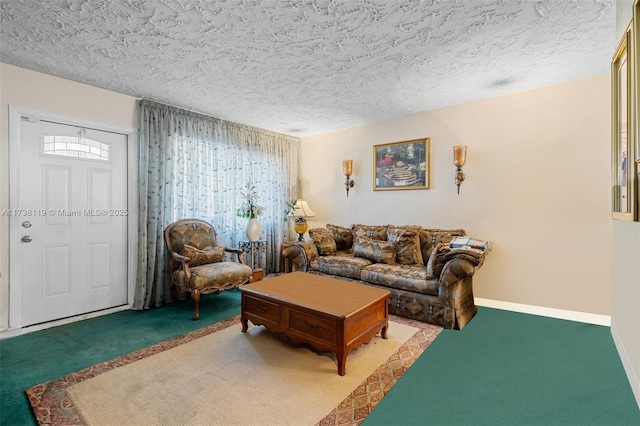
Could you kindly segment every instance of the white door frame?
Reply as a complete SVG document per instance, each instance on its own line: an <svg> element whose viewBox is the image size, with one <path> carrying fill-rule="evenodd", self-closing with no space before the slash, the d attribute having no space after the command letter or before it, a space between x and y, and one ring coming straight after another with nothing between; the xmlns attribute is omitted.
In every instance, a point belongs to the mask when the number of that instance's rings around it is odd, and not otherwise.
<svg viewBox="0 0 640 426"><path fill-rule="evenodd" d="M128 289L127 304L118 310L130 309L133 303L135 288L138 251L137 243L138 237L138 146L137 129L131 128L119 127L18 106L9 105L9 209L20 209L18 189L20 156L21 128L21 117L29 117L71 125L122 134L127 137L127 151L128 171L127 184L128 190L127 249L128 253L127 266L127 285ZM15 249L19 243L19 217L11 216L9 222L9 329L22 328L21 307L21 291L20 250ZM86 318L86 314L77 316L78 320ZM106 309L105 313L113 312L113 309Z"/></svg>

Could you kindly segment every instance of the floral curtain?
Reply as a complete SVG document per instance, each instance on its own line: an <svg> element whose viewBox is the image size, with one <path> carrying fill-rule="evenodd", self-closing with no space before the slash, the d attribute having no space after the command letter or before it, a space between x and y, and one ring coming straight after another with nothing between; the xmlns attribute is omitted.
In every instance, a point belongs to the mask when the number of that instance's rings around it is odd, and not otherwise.
<svg viewBox="0 0 640 426"><path fill-rule="evenodd" d="M214 118L142 99L140 115L139 172L139 227L137 279L133 309L142 309L161 305L169 299L164 233L166 226L176 220L192 217L206 220L214 226L220 245L239 247L240 242L246 240L245 229L248 219L237 216L236 212L243 202L241 193L246 192L247 186L254 185L264 212L259 218L263 230L262 239L266 241L266 253L262 254L267 272L278 270L280 245L286 232L285 211L287 202L299 197L299 180L300 139Z"/></svg>

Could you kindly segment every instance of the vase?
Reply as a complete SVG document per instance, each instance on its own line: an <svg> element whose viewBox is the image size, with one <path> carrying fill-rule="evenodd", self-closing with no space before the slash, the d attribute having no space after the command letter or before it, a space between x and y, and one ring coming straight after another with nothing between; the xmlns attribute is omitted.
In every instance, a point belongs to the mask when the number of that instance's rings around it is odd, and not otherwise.
<svg viewBox="0 0 640 426"><path fill-rule="evenodd" d="M247 224L246 231L246 235L249 241L254 242L259 240L262 233L261 222L256 218L251 218Z"/></svg>

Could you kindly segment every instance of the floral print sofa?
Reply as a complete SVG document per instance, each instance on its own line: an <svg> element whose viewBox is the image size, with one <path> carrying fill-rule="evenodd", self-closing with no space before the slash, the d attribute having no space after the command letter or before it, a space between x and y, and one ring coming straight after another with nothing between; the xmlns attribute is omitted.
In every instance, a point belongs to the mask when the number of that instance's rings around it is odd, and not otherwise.
<svg viewBox="0 0 640 426"><path fill-rule="evenodd" d="M397 315L450 328L461 329L473 318L477 311L474 301L472 286L473 273L483 264L485 256L491 249L488 242L467 238L465 229L430 229L416 226L372 225L355 224L350 228L329 224L323 228L315 228L308 231L313 242L299 244L292 255L301 260L300 270L351 280L390 290L390 312Z"/></svg>

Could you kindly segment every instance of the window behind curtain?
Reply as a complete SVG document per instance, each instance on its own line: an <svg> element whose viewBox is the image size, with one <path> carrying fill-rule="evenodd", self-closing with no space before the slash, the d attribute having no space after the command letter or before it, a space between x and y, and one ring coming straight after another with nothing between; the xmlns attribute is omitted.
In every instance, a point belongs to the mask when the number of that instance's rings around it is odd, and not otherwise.
<svg viewBox="0 0 640 426"><path fill-rule="evenodd" d="M138 266L133 309L146 309L152 306L159 306L168 300L168 280L165 272L166 260L164 230L172 221L193 216L207 221L214 225L220 245L239 247L238 242L246 239L245 230L247 220L236 216L236 209L240 207L242 190L250 183L255 184L266 212L260 218L266 243L266 272L277 270L279 249L284 233L284 212L287 201L299 197L299 179L300 139L293 137L227 121L143 99L140 103Z"/></svg>
<svg viewBox="0 0 640 426"><path fill-rule="evenodd" d="M204 140L177 136L173 141L174 147L174 166L172 179L173 193L173 220L188 217L200 218L209 222L214 226L220 244L237 247L240 241L246 240L245 229L248 219L238 217L236 211L243 201L241 193L246 191L248 185L254 184L260 196L260 203L266 210L259 218L263 228L263 239L273 241L274 247L279 247L279 239L285 233L284 212L287 202L294 197L289 188L290 174L298 172L290 169L289 160L277 151L270 150L262 144L258 147L242 147L222 141Z"/></svg>

